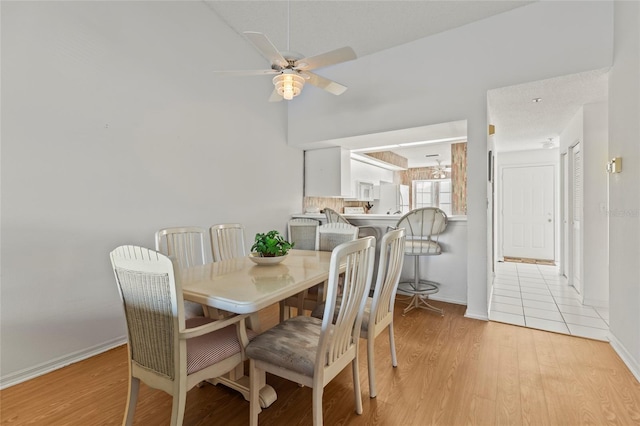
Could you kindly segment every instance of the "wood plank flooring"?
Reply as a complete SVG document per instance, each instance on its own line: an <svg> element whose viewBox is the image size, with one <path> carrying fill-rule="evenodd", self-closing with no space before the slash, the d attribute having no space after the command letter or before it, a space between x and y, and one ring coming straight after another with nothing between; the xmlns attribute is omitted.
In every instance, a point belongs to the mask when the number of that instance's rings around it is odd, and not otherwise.
<svg viewBox="0 0 640 426"><path fill-rule="evenodd" d="M610 424L625 425L640 424L640 385L615 353L608 343L503 324L463 318L465 306L433 302L446 308L444 318L423 310L412 311L404 317L400 314L404 305L398 302L395 321L398 368L391 368L388 339L384 332L376 340L377 398L369 399L366 363L366 344L360 344L360 376L363 395L364 414L355 415L350 368L346 369L325 388L323 404L325 425L601 425ZM0 392L0 421L1 425L121 425L127 390L127 349L123 346ZM189 391L184 425L246 425L249 417L248 403L237 393L224 387L208 385ZM311 425L311 390L271 375L266 379L277 390L278 400L260 415L260 425ZM142 385L135 417L135 425L154 425L169 424L172 397ZM265 326L276 323L278 312L275 306L260 313Z"/></svg>

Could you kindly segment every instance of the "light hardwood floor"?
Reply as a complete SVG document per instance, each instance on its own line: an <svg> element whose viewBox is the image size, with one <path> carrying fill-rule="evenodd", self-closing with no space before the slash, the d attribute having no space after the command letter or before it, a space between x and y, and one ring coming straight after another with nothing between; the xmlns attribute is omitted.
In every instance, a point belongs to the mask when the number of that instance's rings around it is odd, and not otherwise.
<svg viewBox="0 0 640 426"><path fill-rule="evenodd" d="M391 368L388 341L384 333L376 340L376 354L378 397L369 399L366 366L366 344L360 344L360 369L364 408L363 416L355 415L350 368L345 369L325 390L323 403L325 425L376 425L569 425L640 424L640 385L615 353L608 343L492 322L486 322L463 318L465 306L436 303L445 307L444 318L425 311L413 311L404 317L400 314L403 306L398 302L395 321L398 368ZM126 350L124 346L27 382L1 391L0 419L2 425L112 425L121 424L127 390ZM249 418L249 405L239 394L224 387L207 385L188 392L185 425L246 425ZM260 425L311 425L311 390L270 375L267 379L277 392L278 400L260 415ZM134 421L136 425L168 425L172 399L166 394L142 385ZM261 313L263 324L274 324L279 313L275 306Z"/></svg>

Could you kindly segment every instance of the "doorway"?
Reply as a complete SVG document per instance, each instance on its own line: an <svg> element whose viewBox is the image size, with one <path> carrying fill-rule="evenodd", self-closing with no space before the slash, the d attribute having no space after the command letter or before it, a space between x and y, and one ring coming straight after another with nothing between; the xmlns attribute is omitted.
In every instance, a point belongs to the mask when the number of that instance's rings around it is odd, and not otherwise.
<svg viewBox="0 0 640 426"><path fill-rule="evenodd" d="M509 167L503 167L501 175L502 238L501 245L503 258L531 259L551 262L555 260L554 204L555 194L554 165L544 165Z"/></svg>

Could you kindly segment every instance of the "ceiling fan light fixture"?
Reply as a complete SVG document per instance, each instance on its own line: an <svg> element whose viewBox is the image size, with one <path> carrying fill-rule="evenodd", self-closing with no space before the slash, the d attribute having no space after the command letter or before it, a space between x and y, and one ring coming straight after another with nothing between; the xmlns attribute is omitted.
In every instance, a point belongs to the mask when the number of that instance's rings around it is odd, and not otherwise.
<svg viewBox="0 0 640 426"><path fill-rule="evenodd" d="M286 71L273 78L273 82L276 92L286 100L291 100L300 94L304 85L304 78L297 73L289 71L289 72Z"/></svg>

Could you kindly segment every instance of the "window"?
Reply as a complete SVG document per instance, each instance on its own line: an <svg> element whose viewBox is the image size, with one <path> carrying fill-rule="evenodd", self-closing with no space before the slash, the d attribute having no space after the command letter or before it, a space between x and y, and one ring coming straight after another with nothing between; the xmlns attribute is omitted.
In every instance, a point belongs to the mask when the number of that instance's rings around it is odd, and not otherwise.
<svg viewBox="0 0 640 426"><path fill-rule="evenodd" d="M452 215L452 187L450 179L446 179L442 180L413 180L413 208L432 207L437 207L443 210L448 215Z"/></svg>

